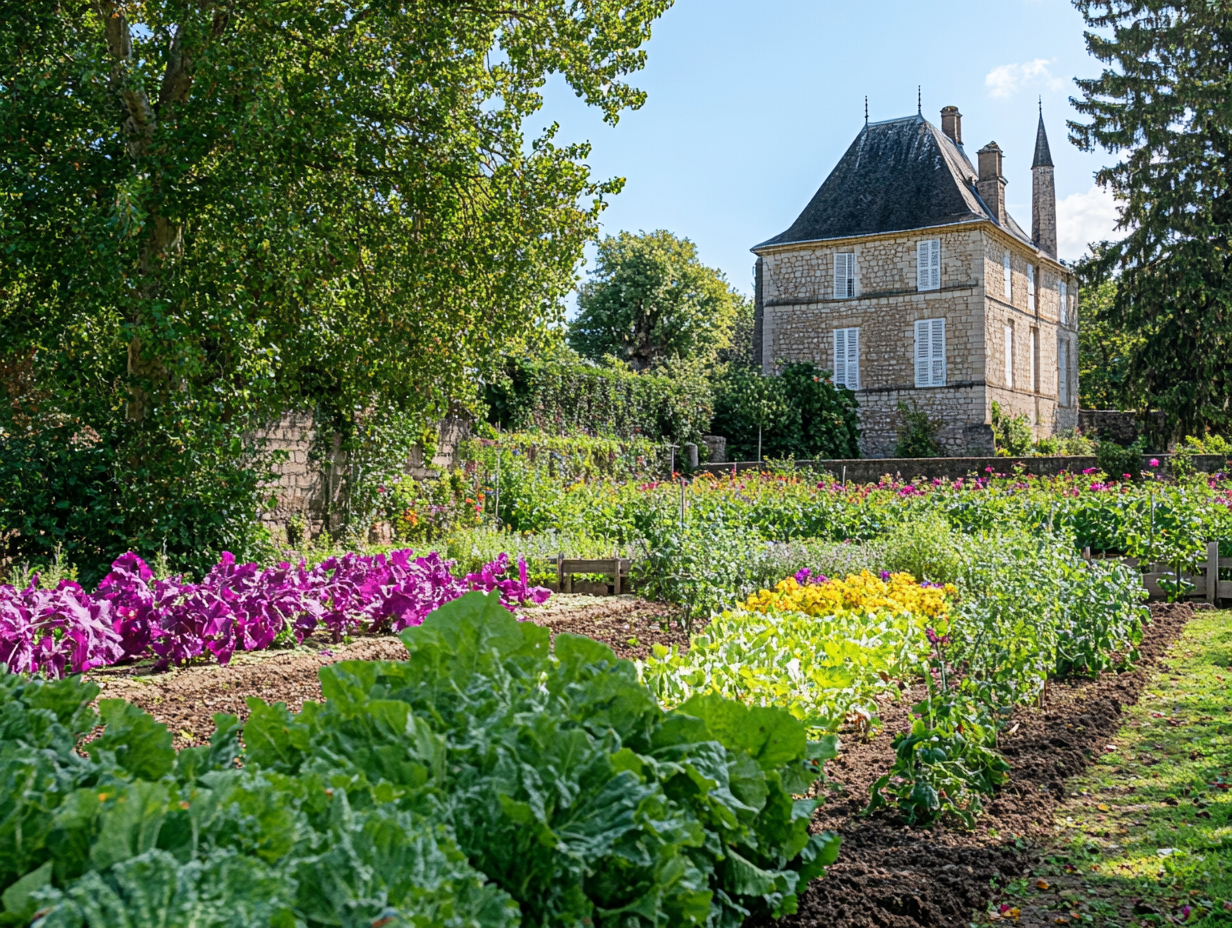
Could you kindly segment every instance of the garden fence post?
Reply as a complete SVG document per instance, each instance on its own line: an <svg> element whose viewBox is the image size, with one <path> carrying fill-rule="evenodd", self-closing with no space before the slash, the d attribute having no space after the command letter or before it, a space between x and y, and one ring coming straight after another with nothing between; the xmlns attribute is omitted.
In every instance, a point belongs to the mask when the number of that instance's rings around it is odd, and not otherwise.
<svg viewBox="0 0 1232 928"><path fill-rule="evenodd" d="M614 561L614 596L621 596L621 560L618 552Z"/></svg>
<svg viewBox="0 0 1232 928"><path fill-rule="evenodd" d="M557 565L557 593L564 593L564 556L563 551L558 554Z"/></svg>
<svg viewBox="0 0 1232 928"><path fill-rule="evenodd" d="M1206 580L1207 580L1206 601L1213 605L1217 602L1219 582L1219 541L1210 541L1207 546Z"/></svg>

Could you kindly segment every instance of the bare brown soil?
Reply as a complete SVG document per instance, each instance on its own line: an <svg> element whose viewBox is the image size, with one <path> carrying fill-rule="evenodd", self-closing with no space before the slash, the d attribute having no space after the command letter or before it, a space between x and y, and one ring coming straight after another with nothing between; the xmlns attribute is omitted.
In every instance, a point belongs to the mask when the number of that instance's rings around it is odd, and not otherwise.
<svg viewBox="0 0 1232 928"><path fill-rule="evenodd" d="M399 660L407 654L400 640L394 636L362 637L347 646L333 646L326 639L308 638L299 648L236 654L227 666L204 664L154 673L150 664L98 669L88 676L101 687L100 698L122 698L134 703L168 726L178 748L207 743L214 731L214 713L228 713L247 718L246 699L254 696L271 703L284 702L294 712L306 702L322 699L317 671L322 667L340 660ZM550 628L553 635L564 633L583 634L610 644L620 657L645 658L654 644L687 646L687 637L676 626L663 630L673 610L625 596L601 598L579 595L556 595L546 607L527 611L527 619Z"/></svg>
<svg viewBox="0 0 1232 928"><path fill-rule="evenodd" d="M1038 846L1050 838L1053 814L1065 794L1065 782L1085 768L1118 729L1123 706L1136 702L1157 662L1194 612L1189 605L1152 607L1153 620L1141 649L1142 659L1133 671L1052 684L1045 709L1021 710L1014 720L1018 730L1003 739L1002 750L1013 765L1010 781L989 805L975 830L909 828L890 810L862 817L872 783L893 764L892 736L907 727L908 701L884 708L882 730L868 742L849 741L841 756L827 766L832 785L842 791L816 812L814 830L834 829L844 837L840 858L824 878L814 881L801 897L799 913L778 922L782 928L957 928L971 924L972 915L986 907L998 883L1026 874L1039 860Z"/></svg>

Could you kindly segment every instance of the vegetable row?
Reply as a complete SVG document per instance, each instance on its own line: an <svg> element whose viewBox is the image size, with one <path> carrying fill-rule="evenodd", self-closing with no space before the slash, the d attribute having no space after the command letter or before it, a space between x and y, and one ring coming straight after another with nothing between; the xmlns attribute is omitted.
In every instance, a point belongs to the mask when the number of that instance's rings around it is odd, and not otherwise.
<svg viewBox="0 0 1232 928"><path fill-rule="evenodd" d="M376 633L416 626L433 610L471 591L497 592L507 610L547 600L549 592L529 585L525 561L513 568L506 554L463 577L456 577L437 553L418 558L408 549L387 554L331 557L310 569L302 561L296 568L286 563L263 569L254 563L238 564L229 553L197 584L178 577L158 579L134 553L120 557L92 595L70 579L62 581L52 590L39 589L36 576L24 590L0 584L0 663L12 671L56 676L152 656L162 665L179 664L204 656L225 664L236 651L264 650L281 639L298 641L322 627L337 641L356 632Z"/></svg>
<svg viewBox="0 0 1232 928"><path fill-rule="evenodd" d="M0 674L0 924L69 928L190 924L202 928L371 928L562 928L588 923L602 928L739 927L748 917L778 917L795 911L799 891L837 857L839 838L808 833L816 801L793 798L812 791L834 742L808 742L805 726L783 710L745 706L717 695L695 697L673 710L663 710L627 663L593 640L561 634L551 649L548 629L514 620L495 594L469 593L401 633L410 654L405 662L343 662L321 670L324 703L307 703L299 714L253 699L243 730L234 716L218 715L211 745L175 752L167 729L123 700L104 700L91 710L98 688L74 678L56 680ZM106 728L75 750L100 721Z"/></svg>

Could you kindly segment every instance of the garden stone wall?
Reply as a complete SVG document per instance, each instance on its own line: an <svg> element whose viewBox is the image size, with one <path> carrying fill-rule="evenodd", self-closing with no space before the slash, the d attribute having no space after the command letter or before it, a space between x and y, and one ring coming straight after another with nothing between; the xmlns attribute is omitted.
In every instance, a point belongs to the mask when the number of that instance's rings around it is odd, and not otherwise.
<svg viewBox="0 0 1232 928"><path fill-rule="evenodd" d="M972 476L986 476L989 467L997 474L1013 473L1015 468L1021 466L1024 473L1040 476L1055 476L1065 472L1079 475L1085 470L1099 467L1095 457L1049 456L1020 458L995 457L905 458L799 461L795 465L828 472L841 480L845 472L848 483L875 483L886 476L907 480L922 479L955 480ZM1217 473L1232 470L1232 463L1223 455L1202 455L1191 458L1198 472ZM754 461L719 465L702 465L698 470L719 476L746 471L764 469L766 465ZM1172 455L1143 456L1142 470L1168 474ZM1150 466L1150 460L1158 460L1160 465L1157 469Z"/></svg>
<svg viewBox="0 0 1232 928"><path fill-rule="evenodd" d="M283 531L294 521L300 521L308 532L315 535L324 530L335 531L341 527L342 498L348 466L346 456L340 449L340 437L336 435L320 443L312 414L304 410L285 413L278 422L256 433L254 437L263 444L267 453L286 452L286 459L273 467L276 480L270 488L275 501L274 507L262 512L261 522L270 529ZM425 462L422 448L416 446L402 468L405 474L422 479L456 466L458 445L471 433L470 421L460 416L449 416L440 423L437 452L431 461Z"/></svg>

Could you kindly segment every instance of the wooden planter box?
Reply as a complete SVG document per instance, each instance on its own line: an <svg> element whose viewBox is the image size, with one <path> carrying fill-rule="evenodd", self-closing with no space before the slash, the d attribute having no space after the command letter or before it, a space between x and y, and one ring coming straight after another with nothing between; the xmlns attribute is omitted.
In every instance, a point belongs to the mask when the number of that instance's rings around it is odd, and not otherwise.
<svg viewBox="0 0 1232 928"><path fill-rule="evenodd" d="M1182 579L1194 585L1184 598L1202 600L1215 605L1222 600L1232 600L1232 581L1220 581L1220 572L1232 569L1232 558L1219 558L1218 542L1210 542L1207 551L1207 558L1198 575L1181 574ZM1171 579L1173 575L1171 568L1164 564L1153 564L1142 576L1143 582L1152 600L1164 600L1167 595L1159 582L1163 579ZM1130 567L1141 569L1140 560L1133 558L1126 558L1122 561Z"/></svg>

